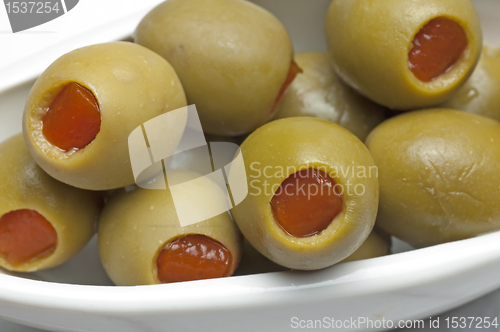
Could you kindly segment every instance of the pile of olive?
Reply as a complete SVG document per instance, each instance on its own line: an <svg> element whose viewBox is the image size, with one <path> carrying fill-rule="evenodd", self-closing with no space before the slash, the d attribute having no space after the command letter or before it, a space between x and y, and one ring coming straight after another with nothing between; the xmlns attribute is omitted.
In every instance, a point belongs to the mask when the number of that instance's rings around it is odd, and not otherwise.
<svg viewBox="0 0 500 332"><path fill-rule="evenodd" d="M97 229L101 263L116 285L153 284L232 276L241 262L240 273L275 271L284 269L317 270L342 262L381 256L390 253L390 234L418 247L458 240L500 229L500 175L495 168L500 162L499 51L483 48L480 24L470 0L333 0L326 16L325 28L328 53L293 54L292 44L284 27L271 13L246 0L167 0L145 16L135 31L135 43L117 42L84 47L59 57L37 80L26 103L23 120L23 138L19 134L0 145L0 230L0 266L14 271L35 271L61 264L81 249ZM226 168L225 178L232 179L244 173L246 196L229 210L187 225L182 222L178 207L190 206L192 215L201 215L220 199L232 200L210 175L193 172L194 152L180 143L179 132L193 124L193 119L178 110L195 104L203 131L212 140L236 142L246 135L238 153L243 163ZM162 170L140 174L153 190L138 183L130 150L132 145L141 149L144 163ZM177 148L183 153L173 170L163 170L173 160L158 156L171 155ZM168 113L170 121L152 129L152 123ZM199 145L190 148L204 149L207 159L214 151ZM167 148L159 152L155 142L163 140ZM139 133L141 142L132 142L131 133ZM191 205L193 194L204 199ZM169 183L162 190L156 181ZM184 170L179 161L188 162ZM181 198L173 193L183 190Z"/></svg>

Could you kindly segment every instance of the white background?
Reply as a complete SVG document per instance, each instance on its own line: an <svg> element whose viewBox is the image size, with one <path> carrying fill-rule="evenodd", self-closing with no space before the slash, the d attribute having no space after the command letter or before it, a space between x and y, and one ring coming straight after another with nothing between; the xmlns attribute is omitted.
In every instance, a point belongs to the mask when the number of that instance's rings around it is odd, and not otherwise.
<svg viewBox="0 0 500 332"><path fill-rule="evenodd" d="M64 15L40 26L14 34L12 32L4 5L0 3L0 91L6 87L32 79L42 72L47 66L60 56L76 48L92 44L123 39L131 34L144 14L161 1L157 0L80 0L76 7Z"/></svg>

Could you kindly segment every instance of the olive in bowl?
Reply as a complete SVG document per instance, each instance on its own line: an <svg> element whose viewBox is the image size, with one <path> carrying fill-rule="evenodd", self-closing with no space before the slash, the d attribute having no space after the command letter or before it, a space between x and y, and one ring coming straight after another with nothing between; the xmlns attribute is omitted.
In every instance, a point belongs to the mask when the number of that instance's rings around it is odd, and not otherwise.
<svg viewBox="0 0 500 332"><path fill-rule="evenodd" d="M103 211L99 221L98 234L98 247L103 266L111 280L117 285L123 286L157 284L223 277L231 276L240 262L242 238L228 211L197 223L181 226L176 209L178 202L174 200L170 190L150 190L134 187L130 188L117 190L110 198ZM216 185L207 178L202 178L200 183L188 190L201 192ZM192 205L191 213L195 214L206 205L200 201L192 202L188 194L183 203ZM193 178L191 173L178 171L176 176L178 180ZM205 195L205 204L211 204L213 197Z"/></svg>
<svg viewBox="0 0 500 332"><path fill-rule="evenodd" d="M482 44L482 33L478 16L470 0L382 0L376 1L354 0L334 0L330 5L326 20L326 30L328 49L336 71L343 80L368 98L391 109L404 110L423 108L437 105L447 100L455 90L465 82L475 68L481 52Z"/></svg>
<svg viewBox="0 0 500 332"><path fill-rule="evenodd" d="M109 190L133 184L134 178L128 153L128 137L132 130L146 121L170 111L187 105L182 86L174 70L162 57L143 47L132 43L122 42L115 42L88 46L72 51L62 56L50 65L38 79L30 92L23 115L23 132L28 149L40 167L57 180L79 188L94 190Z"/></svg>
<svg viewBox="0 0 500 332"><path fill-rule="evenodd" d="M456 109L488 117L500 121L500 49L496 49L484 46L478 65L469 80L447 101L441 107L448 108Z"/></svg>
<svg viewBox="0 0 500 332"><path fill-rule="evenodd" d="M77 253L88 242L95 232L95 225L99 212L98 203L99 195L95 192L91 192L72 187L55 180L44 172L36 163L30 155L25 145L22 135L19 134L0 144L0 176L2 180L0 184L0 266L12 271L31 272L50 268L64 263Z"/></svg>
<svg viewBox="0 0 500 332"><path fill-rule="evenodd" d="M293 62L293 51L291 42L285 29L276 17L262 8L250 2L241 0L169 0L160 4L145 16L137 28L135 34L135 41L161 55L174 67L184 87L188 102L197 106L204 132L212 135L235 136L249 133L268 121L272 116L284 92L300 69Z"/></svg>
<svg viewBox="0 0 500 332"><path fill-rule="evenodd" d="M500 162L500 123L491 119L461 111L446 109L431 109L417 112L406 113L390 119L378 126L369 136L366 143L379 170L380 202L377 224L388 233L401 239L416 247L424 247L472 237L483 233L500 230L500 206L498 202L498 191L500 187L500 174L497 169Z"/></svg>
<svg viewBox="0 0 500 332"><path fill-rule="evenodd" d="M375 165L366 147L355 135L338 125L326 120L307 117L298 117L276 120L259 128L246 139L241 146L249 189L247 197L231 210L233 216L240 230L253 247L273 262L292 269L305 270L321 269L334 264L348 257L365 241L374 225L378 204L378 184Z"/></svg>
<svg viewBox="0 0 500 332"><path fill-rule="evenodd" d="M371 233L365 241L355 252L341 262L348 262L361 260L379 257L391 254L391 247L392 243L390 235L375 226Z"/></svg>
<svg viewBox="0 0 500 332"><path fill-rule="evenodd" d="M297 76L286 92L276 114L275 119L302 116L311 116L325 119L338 124L355 134L360 140L364 141L370 132L385 119L384 113L385 109L362 96L342 81L336 74L330 62L328 55L323 53L301 53L295 55L295 61L304 72Z"/></svg>

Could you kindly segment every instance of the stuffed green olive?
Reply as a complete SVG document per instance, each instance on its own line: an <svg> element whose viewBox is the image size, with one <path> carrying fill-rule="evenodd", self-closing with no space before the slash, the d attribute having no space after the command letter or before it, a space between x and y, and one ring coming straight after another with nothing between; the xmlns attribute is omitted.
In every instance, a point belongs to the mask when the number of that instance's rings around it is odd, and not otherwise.
<svg viewBox="0 0 500 332"><path fill-rule="evenodd" d="M2 180L0 184L0 266L12 271L31 272L46 269L62 264L76 254L88 242L95 232L95 224L99 211L98 203L100 198L97 192L91 192L72 187L55 180L44 172L36 163L30 155L25 145L22 135L19 134L0 144L0 176Z"/></svg>
<svg viewBox="0 0 500 332"><path fill-rule="evenodd" d="M170 190L148 190L135 187L116 191L109 200L100 218L98 230L98 243L101 260L106 271L111 279L116 285L127 286L177 282L231 276L240 262L242 238L228 211L203 221L185 226L181 226L176 208L179 201L175 202ZM199 199L194 205L189 199L193 195L188 195L182 204L191 204L190 214L198 214L197 209L203 209L204 205ZM202 184L189 188L196 193L214 185L209 179L199 178ZM178 172L180 177L193 178L186 172ZM206 196L207 204L211 204L212 197Z"/></svg>
<svg viewBox="0 0 500 332"><path fill-rule="evenodd" d="M443 102L466 81L474 69L480 56L482 44L482 34L479 19L470 0L380 0L376 1L354 0L336 0L331 3L326 20L326 32L329 53L337 72L344 81L375 102L393 109L406 110L438 105Z"/></svg>
<svg viewBox="0 0 500 332"><path fill-rule="evenodd" d="M377 170L367 149L357 137L337 124L321 119L306 117L297 117L277 120L267 124L253 132L241 146L249 188L248 196L238 205L232 209L232 215L243 234L253 247L273 262L292 269L309 270L319 269L335 264L352 254L367 238L374 224L378 205L378 191Z"/></svg>
<svg viewBox="0 0 500 332"><path fill-rule="evenodd" d="M187 106L183 89L174 70L162 57L143 47L132 43L117 42L88 46L65 54L48 67L37 80L28 97L23 118L23 130L26 143L30 152L42 169L58 180L76 187L93 190L107 190L134 184L134 178L128 153L128 137L132 130L150 119L169 111Z"/></svg>

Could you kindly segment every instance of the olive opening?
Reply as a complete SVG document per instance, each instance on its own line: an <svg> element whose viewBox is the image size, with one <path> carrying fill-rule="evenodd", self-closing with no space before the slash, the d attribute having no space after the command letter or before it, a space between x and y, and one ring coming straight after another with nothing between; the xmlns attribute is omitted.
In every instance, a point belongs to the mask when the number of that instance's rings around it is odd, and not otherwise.
<svg viewBox="0 0 500 332"><path fill-rule="evenodd" d="M231 255L228 249L219 242L204 235L192 234L174 240L165 246L160 252L156 261L159 282L166 283L225 277L231 263Z"/></svg>
<svg viewBox="0 0 500 332"><path fill-rule="evenodd" d="M57 95L50 105L42 120L42 132L46 139L53 145L64 151L78 150L83 148L93 141L100 130L101 119L99 106L95 97L91 91L84 87L74 82L67 84Z"/></svg>
<svg viewBox="0 0 500 332"><path fill-rule="evenodd" d="M282 99L286 91L293 81L298 74L303 72L303 71L294 60L292 60L287 76L287 77L280 90L277 96L271 109L271 113L274 113L278 105Z"/></svg>
<svg viewBox="0 0 500 332"><path fill-rule="evenodd" d="M409 53L409 68L418 79L424 82L429 82L435 79L439 76L449 71L458 60L467 46L468 42L467 37L462 27L456 21L443 17L438 17L428 22L416 35L413 41L413 46Z"/></svg>
<svg viewBox="0 0 500 332"><path fill-rule="evenodd" d="M9 212L0 217L0 253L8 263L13 266L17 266L25 263L48 255L55 251L57 243L57 234L53 226L46 218L36 211L27 209L22 209Z"/></svg>
<svg viewBox="0 0 500 332"><path fill-rule="evenodd" d="M283 182L275 193L270 203L273 212L274 218L277 223L287 234L297 237L307 237L319 233L328 227L332 221L342 211L342 199L335 182L327 173L313 168L309 168L295 173L291 175Z"/></svg>

